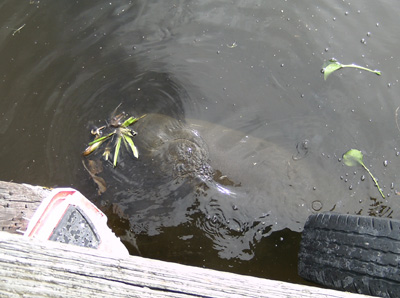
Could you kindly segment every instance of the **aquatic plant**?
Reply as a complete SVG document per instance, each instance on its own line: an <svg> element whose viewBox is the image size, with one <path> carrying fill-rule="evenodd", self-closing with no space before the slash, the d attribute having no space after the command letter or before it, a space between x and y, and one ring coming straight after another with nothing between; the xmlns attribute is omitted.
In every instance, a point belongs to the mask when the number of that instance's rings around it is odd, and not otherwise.
<svg viewBox="0 0 400 298"><path fill-rule="evenodd" d="M326 80L331 73L342 68L355 68L363 70L374 73L378 75L381 75L381 71L377 70L372 70L368 68L364 67L354 64L342 64L335 59L333 58L326 63L324 65L321 71L324 75L324 80Z"/></svg>
<svg viewBox="0 0 400 298"><path fill-rule="evenodd" d="M116 138L115 145L113 160L113 166L116 167L122 141L128 151L130 150L135 158L138 158L139 154L137 149L132 139L137 133L128 127L133 124L142 118L146 116L145 114L138 118L134 117L130 117L122 122L123 119L127 117L125 113L122 113L116 116L113 116L118 108L118 106L113 113L111 117L110 123L99 128L91 130L91 134L95 135L95 139L91 142L89 142L88 147L84 150L83 155L87 156L99 148L104 142L108 141L107 145L103 154L105 160L109 160L108 159L111 153L111 144L113 139ZM107 128L110 128L114 130L102 137L102 131Z"/></svg>
<svg viewBox="0 0 400 298"><path fill-rule="evenodd" d="M370 171L365 165L363 162L363 156L362 152L356 149L352 149L348 151L343 155L343 161L345 165L350 166L356 166L359 164L367 171L373 180L380 193L383 198L385 198L385 196L382 191L377 181Z"/></svg>

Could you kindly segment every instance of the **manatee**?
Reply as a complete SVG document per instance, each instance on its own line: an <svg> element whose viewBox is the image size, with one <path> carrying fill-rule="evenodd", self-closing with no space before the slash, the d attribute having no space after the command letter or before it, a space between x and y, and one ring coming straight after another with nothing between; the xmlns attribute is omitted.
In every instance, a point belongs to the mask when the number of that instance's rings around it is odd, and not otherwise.
<svg viewBox="0 0 400 298"><path fill-rule="evenodd" d="M197 131L189 127L183 120L179 120L160 114L150 114L136 125L135 129L141 132L138 138L138 145L144 153L157 163L161 172L172 172L173 177L178 178L193 178L197 177L207 180L211 179L213 171L209 163L209 151L207 145Z"/></svg>
<svg viewBox="0 0 400 298"><path fill-rule="evenodd" d="M248 259L252 258L254 245L262 238L275 231L288 228L294 231L301 231L306 218L316 210L311 209L317 200L323 209L335 207L340 211L341 203L329 204L324 202L323 189L315 188L315 181L321 180L321 175L329 176L324 170L316 171L316 166L309 166L314 162L307 154L306 158L297 158L296 146L284 148L264 139L258 138L221 126L195 120L180 120L161 114L149 114L134 125L133 129L138 133L134 140L141 156L136 161L126 153L116 169L110 163L105 166L103 175L109 187L103 195L103 200L130 222L130 232L135 234L158 235L162 229L193 221L194 214L202 216L199 226L213 242L221 257ZM330 190L337 188L339 184L328 179L325 187Z"/></svg>

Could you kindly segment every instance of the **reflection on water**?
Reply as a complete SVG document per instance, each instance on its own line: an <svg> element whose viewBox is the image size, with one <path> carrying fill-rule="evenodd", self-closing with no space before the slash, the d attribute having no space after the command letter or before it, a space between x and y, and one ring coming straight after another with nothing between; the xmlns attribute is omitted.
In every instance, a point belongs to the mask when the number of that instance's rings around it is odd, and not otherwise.
<svg viewBox="0 0 400 298"><path fill-rule="evenodd" d="M396 110L399 105L397 39L399 4L392 0L367 4L360 0L340 3L304 1L284 1L280 2L240 1L234 5L224 0L215 2L171 0L163 1L122 1L87 3L64 1L5 1L0 3L0 132L2 143L0 150L1 179L50 186L73 186L106 210L112 226L128 245L134 254L277 279L297 281L295 264L300 233L308 214L330 210L398 218L397 194L399 179L397 174L400 131L396 127ZM133 116L153 115L134 128L138 133L134 140L141 154L137 161L123 151L117 168L103 161L103 170L97 174L107 183L107 190L100 195L82 164L81 153L90 138L91 127L102 125L119 103L124 111ZM364 161L378 179L387 199L381 200L373 182L361 168L348 168L342 162L340 157L352 147L364 152ZM382 71L381 77L351 69L341 69L324 81L320 70L324 62L333 57L346 64L354 63ZM101 160L101 151L90 156L91 161Z"/></svg>

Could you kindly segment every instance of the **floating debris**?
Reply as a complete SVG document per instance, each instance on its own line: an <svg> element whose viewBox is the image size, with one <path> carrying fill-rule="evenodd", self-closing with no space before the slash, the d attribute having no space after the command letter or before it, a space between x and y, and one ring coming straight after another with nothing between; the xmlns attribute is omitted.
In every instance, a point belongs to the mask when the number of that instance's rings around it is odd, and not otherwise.
<svg viewBox="0 0 400 298"><path fill-rule="evenodd" d="M87 156L99 148L103 143L107 141L107 145L103 154L106 160L108 160L111 152L111 142L116 135L114 156L113 157L113 166L116 167L118 159L121 144L122 140L125 146L128 151L132 151L133 156L136 158L140 157L138 151L132 139L137 133L128 127L130 126L142 118L146 116L146 114L138 118L134 117L129 117L128 119L124 120L128 116L123 112L116 116L114 116L120 104L114 111L111 116L110 123L99 128L94 129L90 132L96 137L93 141L89 143L87 148L84 150L83 155ZM103 132L105 128L109 128L113 129L111 132L104 136L102 136Z"/></svg>

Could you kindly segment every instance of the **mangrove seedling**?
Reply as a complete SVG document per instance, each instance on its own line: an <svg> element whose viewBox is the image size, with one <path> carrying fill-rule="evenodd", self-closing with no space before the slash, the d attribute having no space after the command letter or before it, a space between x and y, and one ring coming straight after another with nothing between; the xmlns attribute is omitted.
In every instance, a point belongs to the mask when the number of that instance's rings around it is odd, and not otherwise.
<svg viewBox="0 0 400 298"><path fill-rule="evenodd" d="M373 180L380 193L383 198L385 198L385 196L382 191L377 181L370 171L365 165L363 162L363 156L362 152L356 149L352 149L348 151L343 155L343 161L345 165L350 166L355 166L360 165L366 170Z"/></svg>
<svg viewBox="0 0 400 298"><path fill-rule="evenodd" d="M374 70L364 67L354 64L343 64L337 61L337 60L333 58L328 61L328 62L324 64L324 66L321 71L322 72L324 73L324 80L326 80L331 73L342 68L356 68L362 70L363 70L374 73L378 75L381 75L381 71L377 70Z"/></svg>
<svg viewBox="0 0 400 298"><path fill-rule="evenodd" d="M137 149L132 139L137 133L128 127L133 124L147 115L143 115L140 117L130 117L123 121L124 118L126 118L126 114L122 113L116 116L114 116L116 109L111 116L110 123L99 128L91 130L91 133L96 136L93 141L89 143L87 148L84 150L83 155L86 156L90 154L99 148L102 143L108 141L103 155L107 161L109 157L111 152L111 141L116 137L115 146L113 161L113 166L116 167L118 160L119 153L121 145L121 142L123 142L127 150L132 152L133 156L138 159L139 154ZM102 136L103 132L102 131L108 127L113 130L104 136Z"/></svg>

